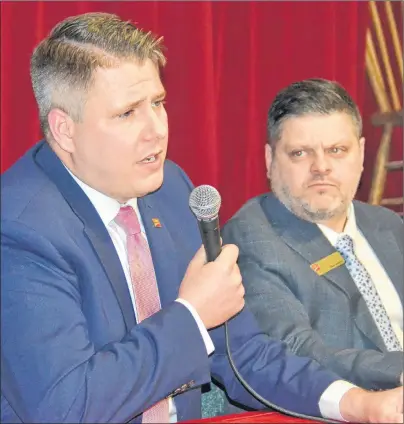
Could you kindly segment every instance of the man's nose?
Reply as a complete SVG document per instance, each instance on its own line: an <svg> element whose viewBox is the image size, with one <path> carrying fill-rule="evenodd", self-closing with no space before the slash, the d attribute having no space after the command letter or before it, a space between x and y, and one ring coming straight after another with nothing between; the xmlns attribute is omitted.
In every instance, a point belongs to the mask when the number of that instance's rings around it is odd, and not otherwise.
<svg viewBox="0 0 404 424"><path fill-rule="evenodd" d="M160 138L164 138L167 136L168 130L167 120L165 119L158 113L153 109L151 109L148 115L147 138L150 139Z"/></svg>
<svg viewBox="0 0 404 424"><path fill-rule="evenodd" d="M320 174L328 174L331 170L331 164L329 160L326 155L322 152L323 153L315 153L311 169L313 173Z"/></svg>

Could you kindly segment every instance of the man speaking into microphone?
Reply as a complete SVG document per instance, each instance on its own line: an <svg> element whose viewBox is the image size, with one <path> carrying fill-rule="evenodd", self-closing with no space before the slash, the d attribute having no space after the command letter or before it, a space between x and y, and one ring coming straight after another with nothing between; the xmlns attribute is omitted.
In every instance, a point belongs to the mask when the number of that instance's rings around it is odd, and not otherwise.
<svg viewBox="0 0 404 424"><path fill-rule="evenodd" d="M262 396L282 407L300 413L359 422L402 422L402 389L371 393L350 385L308 359L288 355L284 346L260 333L253 318L244 306L244 291L237 263L238 249L233 245L225 246L215 261L206 263L196 220L188 206L192 184L179 166L165 160L168 136L167 116L164 107L165 92L158 71L165 63L160 41L113 15L94 13L69 18L57 25L35 50L31 59L31 77L44 137L2 176L2 284L1 288L2 326L1 422L173 422L200 417L200 386L214 377L223 384L232 399L251 408L264 407L243 388L234 375L226 355L223 323L228 320L232 358L245 380Z"/></svg>

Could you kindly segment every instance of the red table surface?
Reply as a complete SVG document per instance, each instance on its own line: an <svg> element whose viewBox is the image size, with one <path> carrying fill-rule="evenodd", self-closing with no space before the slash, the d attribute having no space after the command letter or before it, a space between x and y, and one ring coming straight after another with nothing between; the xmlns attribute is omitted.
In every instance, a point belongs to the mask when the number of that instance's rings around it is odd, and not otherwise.
<svg viewBox="0 0 404 424"><path fill-rule="evenodd" d="M319 421L307 420L284 415L276 412L259 412L250 412L235 414L203 419L183 422L184 423L199 423L203 424L208 423L309 423L313 424L315 423L319 423Z"/></svg>

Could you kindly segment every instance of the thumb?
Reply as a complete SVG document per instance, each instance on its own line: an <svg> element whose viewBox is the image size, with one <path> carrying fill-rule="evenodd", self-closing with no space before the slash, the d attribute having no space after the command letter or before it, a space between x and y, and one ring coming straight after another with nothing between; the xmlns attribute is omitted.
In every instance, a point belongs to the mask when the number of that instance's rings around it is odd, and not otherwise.
<svg viewBox="0 0 404 424"><path fill-rule="evenodd" d="M196 269L200 268L204 265L206 264L206 253L205 249L203 245L201 245L201 246L196 253L190 263L188 268L192 269Z"/></svg>
<svg viewBox="0 0 404 424"><path fill-rule="evenodd" d="M233 268L237 261L239 253L239 249L236 245L232 244L228 244L224 246L223 247L221 253L215 261L215 262L220 264L226 268L231 269Z"/></svg>

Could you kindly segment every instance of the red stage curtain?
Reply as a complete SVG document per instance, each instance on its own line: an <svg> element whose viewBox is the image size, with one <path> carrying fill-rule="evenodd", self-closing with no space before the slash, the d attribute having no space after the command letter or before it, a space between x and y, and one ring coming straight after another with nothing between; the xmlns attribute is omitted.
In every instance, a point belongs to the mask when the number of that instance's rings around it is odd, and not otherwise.
<svg viewBox="0 0 404 424"><path fill-rule="evenodd" d="M229 218L248 198L267 190L264 162L264 146L267 109L277 91L295 80L311 77L322 77L336 80L344 85L362 107L365 82L364 59L365 34L368 23L368 3L363 1L280 2L206 2L96 2L1 2L1 170L5 170L30 146L40 138L36 107L30 85L29 74L29 59L33 48L58 21L68 16L89 11L101 11L117 13L124 18L134 20L139 26L164 36L167 48L168 64L164 72L164 80L168 93L168 110L170 122L170 137L169 156L183 167L195 184L212 184L218 188L223 197L222 222Z"/></svg>

